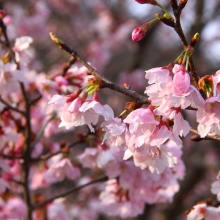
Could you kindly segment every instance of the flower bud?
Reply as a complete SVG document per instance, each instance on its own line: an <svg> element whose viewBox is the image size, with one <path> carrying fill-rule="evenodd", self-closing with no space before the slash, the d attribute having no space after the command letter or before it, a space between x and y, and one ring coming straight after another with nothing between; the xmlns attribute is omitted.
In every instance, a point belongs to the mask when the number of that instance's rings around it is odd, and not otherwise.
<svg viewBox="0 0 220 220"><path fill-rule="evenodd" d="M149 27L149 25L150 24L146 23L141 26L134 29L132 33L132 40L135 41L139 41L143 39Z"/></svg>
<svg viewBox="0 0 220 220"><path fill-rule="evenodd" d="M196 33L191 40L190 45L190 46L194 47L197 42L198 42L199 38L199 34L197 33Z"/></svg>
<svg viewBox="0 0 220 220"><path fill-rule="evenodd" d="M157 4L156 0L134 0L137 2L141 4L149 4L156 5Z"/></svg>

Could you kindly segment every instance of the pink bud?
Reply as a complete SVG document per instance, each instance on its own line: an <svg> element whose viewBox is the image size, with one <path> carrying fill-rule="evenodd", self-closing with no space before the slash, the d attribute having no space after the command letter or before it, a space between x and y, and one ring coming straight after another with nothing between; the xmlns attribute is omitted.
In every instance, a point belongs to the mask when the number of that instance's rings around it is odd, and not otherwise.
<svg viewBox="0 0 220 220"><path fill-rule="evenodd" d="M134 29L132 33L132 40L135 41L139 41L143 39L146 33L146 30L147 32L149 26L148 23L146 23L141 26Z"/></svg>
<svg viewBox="0 0 220 220"><path fill-rule="evenodd" d="M65 85L69 85L68 80L67 82L67 78L66 80L63 76L56 76L54 80L55 80L56 83L60 86Z"/></svg>
<svg viewBox="0 0 220 220"><path fill-rule="evenodd" d="M137 2L141 4L149 4L156 5L157 1L156 3L156 0L134 0Z"/></svg>
<svg viewBox="0 0 220 220"><path fill-rule="evenodd" d="M183 95L183 94L188 92L189 91L190 83L190 76L188 72L186 72L185 68L183 66L179 66L175 65L175 67L173 69L174 74L175 74L173 78L174 93L178 95Z"/></svg>

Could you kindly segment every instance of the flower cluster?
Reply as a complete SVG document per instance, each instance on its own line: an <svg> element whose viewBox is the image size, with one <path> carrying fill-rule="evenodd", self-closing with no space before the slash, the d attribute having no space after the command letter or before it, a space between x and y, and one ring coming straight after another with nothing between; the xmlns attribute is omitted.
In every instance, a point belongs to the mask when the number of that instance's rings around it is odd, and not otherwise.
<svg viewBox="0 0 220 220"><path fill-rule="evenodd" d="M179 181L184 179L185 167L182 157L186 144L183 140L191 130L197 135L194 140L212 139L220 140L220 70L213 75L195 79L193 63L190 61L198 36L196 35L178 58L167 66L154 68L146 71L145 80L135 83L133 79L119 78L125 84L123 88L111 82L97 72L96 69L104 70L114 51L118 52L119 48L131 43L127 38L135 24L132 19L117 26L106 7L112 4L95 1L87 5L91 9L91 15L98 17L87 30L97 38L86 48L85 53L92 64L86 62L64 42L51 34L51 38L54 43L71 54L71 58L68 63L54 66L47 72L38 71L44 63L34 61L36 53L31 44L35 44L49 51L49 42L40 42L41 35L49 28L57 31L48 18L51 12L62 11L64 17L73 16L72 23L77 13L72 13L72 9L76 10L77 1L69 1L39 0L28 8L29 12L23 15L21 7L9 3L10 9L16 9L14 17L10 17L4 10L0 10L0 43L2 47L0 61L0 219L57 220L66 220L73 219L82 220L89 219L94 220L103 214L118 216L123 219L132 218L144 213L145 204L172 203L175 194L180 190ZM177 27L178 23L166 9L154 0L134 0L138 3L156 5L164 11L164 15L156 14L156 18L134 29L132 36L133 42L143 39L152 23L160 21L171 27ZM187 220L206 219L220 219L220 208L203 202L194 206L187 214ZM123 102L118 103L113 96L108 99L100 93L107 88L120 92L135 100L128 102L120 115L115 117L115 110L119 111ZM193 109L198 126L197 131L193 130L184 113ZM211 187L211 192L217 195L217 200L220 201L220 173ZM181 11L187 1L180 1L178 5L173 0L172 8L176 8L174 14ZM76 21L75 30L82 26L84 31L86 22L85 18ZM80 190L85 188L75 195L70 202L61 197ZM133 90L135 86L140 90L144 84L145 89L143 97ZM61 188L70 185L74 186L65 194ZM129 46L125 48L136 52L137 47ZM125 17L117 17L118 21L126 20ZM64 33L71 37L69 28ZM141 78L144 73L139 69L138 73ZM44 28L40 23L48 23ZM79 33L83 36L87 39L87 34ZM70 13L66 5L70 5ZM15 35L23 36L16 39Z"/></svg>

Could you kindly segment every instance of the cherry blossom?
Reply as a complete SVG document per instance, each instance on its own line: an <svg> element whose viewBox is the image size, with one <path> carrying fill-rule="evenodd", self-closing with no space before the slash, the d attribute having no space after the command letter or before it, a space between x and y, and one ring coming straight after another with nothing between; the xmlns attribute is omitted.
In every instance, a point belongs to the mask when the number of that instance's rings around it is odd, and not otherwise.
<svg viewBox="0 0 220 220"><path fill-rule="evenodd" d="M81 173L78 167L73 165L68 158L65 158L60 160L60 155L58 155L51 158L51 164L45 174L45 178L52 183L56 182L61 181L65 178L67 178L73 180L77 178L81 175Z"/></svg>
<svg viewBox="0 0 220 220"><path fill-rule="evenodd" d="M196 115L197 119L198 124L199 123L198 127L198 131L201 136L201 137L205 137L208 133L211 135L220 134L220 127L219 123L220 117L219 109L220 97L218 96L216 97L211 97L207 99L206 100L204 105L203 108L199 108Z"/></svg>
<svg viewBox="0 0 220 220"><path fill-rule="evenodd" d="M148 146L144 146L134 149L133 151L127 150L124 157L125 160L132 156L134 160L134 164L142 169L149 168L149 169L152 173L157 172L155 173L161 174L167 166L168 167L172 168L173 167L177 164L177 158L172 155L164 145L162 145L157 147L155 145L154 147Z"/></svg>
<svg viewBox="0 0 220 220"><path fill-rule="evenodd" d="M100 195L100 200L101 198L103 208L111 215L118 215L122 217L123 218L132 217L136 216L142 212L144 205L144 203L139 201L132 200L132 197L131 200L130 200L126 190L122 188L121 188L116 179L112 179L112 180L107 181L105 189Z"/></svg>
<svg viewBox="0 0 220 220"><path fill-rule="evenodd" d="M138 147L142 146L144 143L148 143L150 135L151 135L159 122L155 119L155 117L153 113L150 109L141 108L131 112L123 121L123 122L128 124L129 125L127 130L126 137L126 143L128 147L134 147L132 146Z"/></svg>
<svg viewBox="0 0 220 220"><path fill-rule="evenodd" d="M64 204L62 203L64 202L63 199L57 199L53 201L53 203L48 205L47 210L47 216L48 220L70 220L69 216L68 216L66 208Z"/></svg>
<svg viewBox="0 0 220 220"><path fill-rule="evenodd" d="M24 201L17 197L16 197L8 200L5 204L2 209L2 211L5 217L5 219L11 219L15 218L24 219L26 215L26 212L27 208L25 203L24 202Z"/></svg>
<svg viewBox="0 0 220 220"><path fill-rule="evenodd" d="M220 209L219 207L215 207L207 206L207 204L205 203L200 203L202 204L195 205L188 215L187 216L187 220L193 220L197 219L198 220L202 219L207 220L220 219Z"/></svg>

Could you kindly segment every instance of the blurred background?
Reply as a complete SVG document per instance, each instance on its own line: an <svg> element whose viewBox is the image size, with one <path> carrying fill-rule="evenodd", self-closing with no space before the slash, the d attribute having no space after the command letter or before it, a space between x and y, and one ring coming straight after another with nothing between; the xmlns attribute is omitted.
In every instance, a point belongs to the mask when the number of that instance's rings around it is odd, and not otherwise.
<svg viewBox="0 0 220 220"><path fill-rule="evenodd" d="M62 39L103 75L107 78L120 85L127 83L135 90L143 95L147 82L145 78L145 70L167 65L176 59L183 49L180 40L173 29L159 22L153 23L142 42L132 42L131 35L133 29L154 18L156 13L163 13L160 8L150 5L142 5L132 0L32 0L0 0L0 7L7 11L8 34L12 42L19 36L31 36L34 40L32 53L38 58L31 64L39 72L45 72L49 75L62 70L63 66L69 59L69 55L57 48L50 40L49 32L53 32L57 37ZM210 189L211 183L215 181L220 168L220 143L212 141L205 141L198 143L190 141L190 135L184 139L183 157L186 167L186 175L184 180L180 182L180 189L171 204L146 205L144 214L132 219L137 220L154 219L158 220L185 219L184 211L191 208L195 203L208 198L212 198L215 206L215 196L211 194ZM188 42L197 31L200 35L200 39L196 46L193 58L197 72L200 76L214 74L220 67L220 0L190 0L184 9L181 18L182 26ZM115 110L116 115L123 111L125 102L131 99L112 91L103 90L101 99ZM185 115L192 127L196 128L194 111L187 111ZM101 220L110 219L118 220L121 218L102 215L97 219ZM171 11L168 0L159 0L161 4Z"/></svg>

